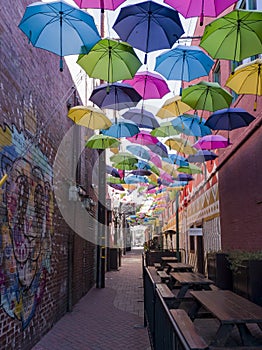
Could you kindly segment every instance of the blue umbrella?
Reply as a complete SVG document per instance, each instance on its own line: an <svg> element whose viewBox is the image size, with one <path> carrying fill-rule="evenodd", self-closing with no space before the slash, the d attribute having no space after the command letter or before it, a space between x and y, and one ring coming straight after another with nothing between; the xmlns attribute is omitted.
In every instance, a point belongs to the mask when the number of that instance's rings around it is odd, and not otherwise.
<svg viewBox="0 0 262 350"><path fill-rule="evenodd" d="M176 118L171 121L172 125L179 131L185 134L190 136L191 134L192 136L201 137L207 135L212 134L212 132L209 127L204 124L205 120L206 119L198 117L197 115L183 114L183 115Z"/></svg>
<svg viewBox="0 0 262 350"><path fill-rule="evenodd" d="M182 156L178 154L170 154L169 153L168 158L162 159L164 160L169 159L172 164L175 164L179 166L187 166L188 164L188 162L185 157Z"/></svg>
<svg viewBox="0 0 262 350"><path fill-rule="evenodd" d="M88 53L93 46L100 40L100 37L92 16L85 12L69 5L63 1L56 1L47 3L37 2L27 6L23 17L19 25L19 27L25 34L33 46L52 52L60 56L60 71L63 71L63 62L62 57L68 55L84 53L84 54Z"/></svg>
<svg viewBox="0 0 262 350"><path fill-rule="evenodd" d="M150 160L150 155L148 151L141 146L137 145L127 145L126 148L129 152L137 156L146 160Z"/></svg>
<svg viewBox="0 0 262 350"><path fill-rule="evenodd" d="M139 49L146 53L161 49L171 48L184 32L179 16L177 11L159 4L152 1L147 1L140 3L127 6L122 8L113 26L113 28L122 40L127 42L135 48Z"/></svg>
<svg viewBox="0 0 262 350"><path fill-rule="evenodd" d="M218 157L215 153L208 150L199 150L196 154L192 155L191 155L187 158L188 160L188 162L192 163L196 162L197 163L204 163L206 161L213 160L217 158Z"/></svg>
<svg viewBox="0 0 262 350"><path fill-rule="evenodd" d="M211 115L205 123L205 125L209 127L214 130L231 130L239 128L248 126L255 118L249 113L243 109L241 108L228 108L224 109L218 110Z"/></svg>
<svg viewBox="0 0 262 350"><path fill-rule="evenodd" d="M145 128L154 129L160 126L153 113L143 109L133 108L123 114L122 117L126 119L131 120L137 124L140 128Z"/></svg>
<svg viewBox="0 0 262 350"><path fill-rule="evenodd" d="M139 161L135 164L139 169L143 169L150 170L151 168L150 164L148 162L141 160L137 160Z"/></svg>
<svg viewBox="0 0 262 350"><path fill-rule="evenodd" d="M167 80L177 80L190 81L197 78L208 75L214 63L214 61L197 46L190 46L178 45L177 47L164 53L160 55L156 58L155 70L164 76Z"/></svg>
<svg viewBox="0 0 262 350"><path fill-rule="evenodd" d="M139 133L140 130L136 124L130 121L123 119L118 119L116 123L112 124L109 129L105 130L101 130L102 134L118 138L125 137L131 137Z"/></svg>
<svg viewBox="0 0 262 350"><path fill-rule="evenodd" d="M106 165L106 173L107 173L115 177L121 178L120 177L120 175L117 169L110 166L111 165Z"/></svg>
<svg viewBox="0 0 262 350"><path fill-rule="evenodd" d="M148 179L144 176L136 175L130 175L126 177L125 176L124 180L126 184L145 183L148 183Z"/></svg>
<svg viewBox="0 0 262 350"><path fill-rule="evenodd" d="M101 108L105 108L109 109L120 110L126 108L134 107L142 98L138 92L134 88L128 84L120 83L114 83L110 85L106 84L103 84L94 89L89 99L91 101Z"/></svg>

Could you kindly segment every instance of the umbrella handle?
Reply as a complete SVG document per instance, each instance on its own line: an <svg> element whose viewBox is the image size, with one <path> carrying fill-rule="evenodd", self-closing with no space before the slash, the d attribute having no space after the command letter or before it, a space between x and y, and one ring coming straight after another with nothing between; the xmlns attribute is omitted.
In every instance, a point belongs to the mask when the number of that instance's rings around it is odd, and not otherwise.
<svg viewBox="0 0 262 350"><path fill-rule="evenodd" d="M60 57L60 72L63 72L63 59L64 58Z"/></svg>

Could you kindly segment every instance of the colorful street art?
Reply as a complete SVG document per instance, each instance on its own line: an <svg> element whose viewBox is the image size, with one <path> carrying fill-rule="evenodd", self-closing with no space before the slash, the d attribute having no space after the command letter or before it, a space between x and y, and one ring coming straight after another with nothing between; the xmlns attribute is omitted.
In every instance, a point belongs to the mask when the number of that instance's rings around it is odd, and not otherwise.
<svg viewBox="0 0 262 350"><path fill-rule="evenodd" d="M0 155L1 177L7 172L8 180L0 190L1 201L0 208L1 215L0 256L0 307L11 317L20 321L23 329L28 326L43 296L47 275L50 271L51 249L51 241L53 233L53 219L54 203L52 187L52 169L47 158L36 145L30 145L30 139L26 138L22 132L18 132L16 128L6 126L0 129Z"/></svg>

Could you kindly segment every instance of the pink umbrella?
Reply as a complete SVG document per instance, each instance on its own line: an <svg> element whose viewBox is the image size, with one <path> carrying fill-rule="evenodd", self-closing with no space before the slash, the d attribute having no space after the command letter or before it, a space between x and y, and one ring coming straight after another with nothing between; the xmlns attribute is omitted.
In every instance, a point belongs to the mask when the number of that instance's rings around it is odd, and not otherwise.
<svg viewBox="0 0 262 350"><path fill-rule="evenodd" d="M103 9L110 10L114 10L122 4L125 0L74 0L75 3L81 8L86 9L91 8L105 10Z"/></svg>
<svg viewBox="0 0 262 350"><path fill-rule="evenodd" d="M228 147L231 143L230 144L229 140L224 137L220 135L206 135L198 140L193 146L197 149L205 149L209 150L213 149L224 148Z"/></svg>
<svg viewBox="0 0 262 350"><path fill-rule="evenodd" d="M174 8L186 18L195 17L200 16L200 25L203 25L203 16L212 17L216 17L226 9L238 1L239 0L164 0L164 2Z"/></svg>
<svg viewBox="0 0 262 350"><path fill-rule="evenodd" d="M136 73L133 79L127 80L125 80L122 82L130 85L141 95L144 100L147 99L159 99L163 97L165 95L170 92L170 91L166 82L159 74L157 74L149 72L140 72Z"/></svg>
<svg viewBox="0 0 262 350"><path fill-rule="evenodd" d="M156 137L152 136L149 132L145 131L140 131L139 133L131 137L127 137L126 139L133 143L138 143L136 144L144 145L155 144L159 142L159 141Z"/></svg>
<svg viewBox="0 0 262 350"><path fill-rule="evenodd" d="M162 162L159 156L150 150L148 151L150 155L150 161L153 163L159 168L162 166Z"/></svg>
<svg viewBox="0 0 262 350"><path fill-rule="evenodd" d="M160 169L160 178L166 181L171 183L172 182L174 181L173 177L167 173L162 169Z"/></svg>

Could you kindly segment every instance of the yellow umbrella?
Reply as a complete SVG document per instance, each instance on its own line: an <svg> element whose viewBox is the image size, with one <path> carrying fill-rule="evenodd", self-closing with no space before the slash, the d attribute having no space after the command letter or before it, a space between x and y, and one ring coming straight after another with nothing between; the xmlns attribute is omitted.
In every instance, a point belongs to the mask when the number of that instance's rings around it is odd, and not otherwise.
<svg viewBox="0 0 262 350"><path fill-rule="evenodd" d="M257 59L248 63L238 66L228 79L226 85L238 94L249 94L256 95L254 105L254 112L257 108L257 95L262 96L262 59Z"/></svg>
<svg viewBox="0 0 262 350"><path fill-rule="evenodd" d="M195 148L193 148L189 141L181 139L182 138L177 138L173 137L175 138L171 138L165 141L165 144L169 146L172 149L182 153L189 154L194 154L197 152Z"/></svg>
<svg viewBox="0 0 262 350"><path fill-rule="evenodd" d="M162 168L165 172L174 177L178 176L177 175L176 167L173 165L167 162L163 161L162 162Z"/></svg>
<svg viewBox="0 0 262 350"><path fill-rule="evenodd" d="M111 121L107 118L103 111L97 108L90 106L77 106L70 108L70 109L68 113L68 117L73 120L76 124L95 130L96 129L107 129L112 125Z"/></svg>
<svg viewBox="0 0 262 350"><path fill-rule="evenodd" d="M165 101L165 102L159 111L157 112L156 116L157 116L162 119L169 118L181 115L186 112L190 110L191 109L193 109L185 103L181 101L181 96L175 96L171 98Z"/></svg>

